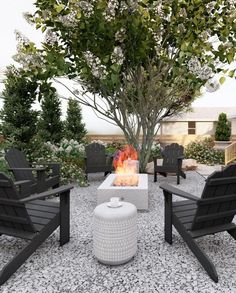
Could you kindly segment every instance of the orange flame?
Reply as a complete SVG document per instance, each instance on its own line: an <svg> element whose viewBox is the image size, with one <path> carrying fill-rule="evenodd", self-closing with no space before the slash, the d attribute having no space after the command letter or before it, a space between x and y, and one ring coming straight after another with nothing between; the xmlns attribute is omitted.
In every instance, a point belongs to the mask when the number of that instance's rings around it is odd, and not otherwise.
<svg viewBox="0 0 236 293"><path fill-rule="evenodd" d="M116 173L118 173L118 169L121 168L123 168L123 163L124 161L129 159L133 160L137 160L138 159L138 155L136 150L135 150L133 146L129 145L127 145L121 150L120 150L117 152L113 161L113 165L116 171Z"/></svg>
<svg viewBox="0 0 236 293"><path fill-rule="evenodd" d="M137 186L138 184L139 176L135 173L138 173L138 161L137 163L138 156L137 152L132 145L127 145L121 150L117 152L113 161L113 165L116 171L117 175L115 179L113 184L116 186Z"/></svg>

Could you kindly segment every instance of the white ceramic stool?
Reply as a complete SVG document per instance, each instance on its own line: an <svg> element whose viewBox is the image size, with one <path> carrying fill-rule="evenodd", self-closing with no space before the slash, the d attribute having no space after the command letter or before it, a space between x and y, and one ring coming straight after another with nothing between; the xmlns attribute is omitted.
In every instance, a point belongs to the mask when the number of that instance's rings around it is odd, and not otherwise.
<svg viewBox="0 0 236 293"><path fill-rule="evenodd" d="M97 206L94 211L93 222L93 246L94 254L99 261L106 264L113 265L118 265L129 261L135 254L137 250L137 211L136 206L132 204L127 202L121 202L115 207L111 207L110 203L104 203Z"/></svg>

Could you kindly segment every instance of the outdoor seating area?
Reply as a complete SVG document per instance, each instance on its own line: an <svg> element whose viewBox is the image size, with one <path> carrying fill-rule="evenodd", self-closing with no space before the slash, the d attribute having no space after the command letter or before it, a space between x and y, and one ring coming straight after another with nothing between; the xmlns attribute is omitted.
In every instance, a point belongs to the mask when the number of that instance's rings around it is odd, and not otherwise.
<svg viewBox="0 0 236 293"><path fill-rule="evenodd" d="M236 1L206 1L62 0L7 0L0 11L1 36L0 89L0 293L214 293L236 293L236 106L235 91L236 38L235 21Z"/></svg>
<svg viewBox="0 0 236 293"><path fill-rule="evenodd" d="M97 204L96 192L98 187L104 179L103 173L90 174L90 186L83 188L75 187L71 192L70 217L70 241L62 247L58 246L59 230L57 230L43 242L43 243L34 253L1 288L2 292L33 292L36 287L38 292L78 292L226 292L230 292L230 288L236 285L236 279L234 270L235 264L235 240L227 233L221 233L206 236L196 240L198 244L215 264L219 277L219 283L212 281L190 251L177 231L173 228L173 246L164 241L164 199L163 192L153 180L153 176L149 175L149 211L138 211L137 226L137 252L129 262L116 266L104 265L97 260L93 253L93 212ZM1 240L1 249L0 258L3 265L7 263L25 244L24 240L2 235ZM194 171L187 171L187 179L180 184L181 189L200 198L205 182L204 178ZM176 186L176 176L165 177L161 176L159 180L161 185L166 183ZM58 198L49 200L59 202Z"/></svg>

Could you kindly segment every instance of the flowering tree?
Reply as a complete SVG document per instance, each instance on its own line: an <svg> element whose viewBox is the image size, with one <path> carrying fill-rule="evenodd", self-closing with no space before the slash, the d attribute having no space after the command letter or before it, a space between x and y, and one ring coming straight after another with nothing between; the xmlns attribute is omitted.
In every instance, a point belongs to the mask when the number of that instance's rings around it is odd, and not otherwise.
<svg viewBox="0 0 236 293"><path fill-rule="evenodd" d="M77 89L68 88L82 104L92 107L99 116L119 126L123 131L128 142L138 149L141 171L143 171L148 161L154 136L157 132L159 122L164 118L188 109L192 101L199 95L201 86L206 85L212 91L218 86L212 79L215 74L227 69L224 64L231 63L234 59L235 54L236 16L236 5L234 0L201 1L197 0L164 0L160 1L144 0L126 0L122 1L114 0L36 0L35 5L37 9L34 15L26 14L26 19L45 32L45 41L42 49L37 49L29 40L18 34L19 45L16 60L35 74L42 80L62 76L66 76L82 85ZM230 70L229 75L233 75L234 71ZM141 144L138 142L141 134Z"/></svg>

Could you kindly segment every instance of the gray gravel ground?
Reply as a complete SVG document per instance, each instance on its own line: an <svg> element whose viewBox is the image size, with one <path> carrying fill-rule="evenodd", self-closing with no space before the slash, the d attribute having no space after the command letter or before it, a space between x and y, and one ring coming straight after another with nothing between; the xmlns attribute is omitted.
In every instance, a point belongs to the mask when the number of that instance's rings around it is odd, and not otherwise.
<svg viewBox="0 0 236 293"><path fill-rule="evenodd" d="M173 231L173 246L165 243L163 237L163 196L158 184L164 182L176 185L176 176L170 176L166 178L158 176L158 183L153 182L153 176L149 175L149 184L150 208L148 212L138 212L138 251L133 260L126 264L114 267L103 265L97 262L92 253L92 213L96 205L96 189L103 180L102 174L90 175L90 186L85 188L75 188L71 195L71 237L70 242L62 247L58 245L59 233L58 229L53 233L9 280L0 288L0 292L9 293L25 293L29 292L36 293L72 292L101 293L114 293L127 292L131 293L172 292L199 292L203 293L220 292L236 292L236 243L226 232L211 236L207 236L196 240L215 264L219 277L219 283L214 283L208 276L176 231ZM24 240L4 236L0 237L0 259L2 266L25 244ZM187 172L187 180L181 180L180 188L193 194L200 195L204 184L204 178L195 172Z"/></svg>

